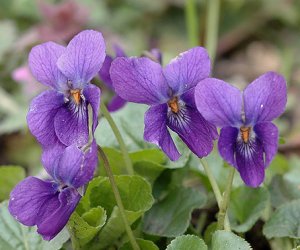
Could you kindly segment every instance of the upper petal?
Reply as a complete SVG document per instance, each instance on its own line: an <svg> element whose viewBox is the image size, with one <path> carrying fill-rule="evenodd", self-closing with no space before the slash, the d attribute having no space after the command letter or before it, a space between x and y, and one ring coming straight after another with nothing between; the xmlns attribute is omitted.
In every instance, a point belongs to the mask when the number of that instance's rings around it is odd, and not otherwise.
<svg viewBox="0 0 300 250"><path fill-rule="evenodd" d="M201 115L196 108L188 105L186 105L180 109L178 113L174 113L171 111L169 111L167 124L169 128L170 128L180 136L180 137L193 153L200 157L206 156L210 153L213 148L213 139L215 139L217 135L217 131L215 126L206 121Z"/></svg>
<svg viewBox="0 0 300 250"><path fill-rule="evenodd" d="M171 137L166 125L167 117L167 109L168 109L166 104L160 104L162 105L151 106L145 114L145 118L144 123L145 123L144 138L147 141L155 144L159 146L167 155L172 161L179 160L180 154L177 149Z"/></svg>
<svg viewBox="0 0 300 250"><path fill-rule="evenodd" d="M72 145L66 148L63 153L60 157L59 161L56 161L53 165L54 170L52 171L54 175L53 178L59 182L72 187L78 188L84 185L90 181L93 177L94 171L98 162L97 151L97 146L95 140L85 153L75 145Z"/></svg>
<svg viewBox="0 0 300 250"><path fill-rule="evenodd" d="M205 119L219 127L232 126L239 126L242 122L242 94L240 90L221 80L213 78L207 78L199 83L196 87L195 92L195 101L198 109Z"/></svg>
<svg viewBox="0 0 300 250"><path fill-rule="evenodd" d="M105 43L102 34L99 32L91 30L85 30L76 35L70 42L67 47L65 53L61 55L57 62L58 67L68 79L72 81L72 86L74 89L79 88L83 88L84 84L88 83L99 71L104 61L105 57Z"/></svg>
<svg viewBox="0 0 300 250"><path fill-rule="evenodd" d="M169 98L169 87L163 75L161 65L149 59L144 57L140 58L134 58L118 57L113 61L111 65L110 74L116 93L120 96L127 101L146 104L153 105L166 102Z"/></svg>
<svg viewBox="0 0 300 250"><path fill-rule="evenodd" d="M235 155L236 148L236 144L239 131L237 128L233 127L223 127L220 132L220 136L218 142L218 148L219 152L223 159L233 166L237 167L236 166Z"/></svg>
<svg viewBox="0 0 300 250"><path fill-rule="evenodd" d="M79 193L73 188L66 188L61 191L58 196L58 202L55 202L59 205L55 207L51 206L54 203L46 204L49 205L44 211L47 216L41 216L39 221L37 223L38 228L37 232L42 235L44 240L50 240L54 238L64 227L67 223L71 215L75 209L81 197Z"/></svg>
<svg viewBox="0 0 300 250"><path fill-rule="evenodd" d="M236 146L236 163L237 169L246 185L253 187L257 187L263 182L265 174L264 171L265 167L263 153L263 148L259 140L256 139L246 144L242 142L238 142Z"/></svg>
<svg viewBox="0 0 300 250"><path fill-rule="evenodd" d="M54 127L54 118L59 109L64 105L64 95L54 90L49 90L43 92L38 96L33 99L30 105L29 111L27 115L27 121L29 128L31 132L42 145L44 147L53 146L60 142L59 141L56 135Z"/></svg>
<svg viewBox="0 0 300 250"><path fill-rule="evenodd" d="M52 182L44 181L34 177L28 177L15 186L10 195L9 208L10 213L15 217L16 221L17 220L23 224L29 226L34 226L39 218L39 212L45 202L55 196L57 189L56 185Z"/></svg>
<svg viewBox="0 0 300 250"><path fill-rule="evenodd" d="M201 47L196 47L182 53L177 57L170 62L164 69L164 74L170 87L175 95L179 95L183 93L191 88L197 86L198 82L210 76L210 59L208 54L205 48Z"/></svg>
<svg viewBox="0 0 300 250"><path fill-rule="evenodd" d="M266 123L261 123L257 124L254 126L254 130L258 138L262 145L265 155L265 167L267 167L271 162L275 155L276 155L278 147L278 136L279 138L278 128L273 123L269 122L264 122Z"/></svg>
<svg viewBox="0 0 300 250"><path fill-rule="evenodd" d="M29 66L32 73L35 78L42 84L56 88L62 84L67 82L65 77L60 71L56 65L58 59L64 52L66 48L53 42L48 42L37 46L33 47L29 55Z"/></svg>
<svg viewBox="0 0 300 250"><path fill-rule="evenodd" d="M287 94L286 83L284 77L274 72L268 72L258 78L250 84L248 86L244 91L244 108L246 120L246 124L255 124L259 122L270 121L277 117L284 112L287 100Z"/></svg>

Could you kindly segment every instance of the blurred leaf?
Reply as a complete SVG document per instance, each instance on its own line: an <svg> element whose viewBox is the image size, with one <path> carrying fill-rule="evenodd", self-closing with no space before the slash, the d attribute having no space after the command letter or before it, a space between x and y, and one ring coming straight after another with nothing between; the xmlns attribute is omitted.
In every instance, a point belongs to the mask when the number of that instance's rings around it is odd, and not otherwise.
<svg viewBox="0 0 300 250"><path fill-rule="evenodd" d="M205 242L209 245L211 244L212 237L214 233L217 229L217 222L213 222L209 225L208 225L206 229L204 234L204 238Z"/></svg>
<svg viewBox="0 0 300 250"><path fill-rule="evenodd" d="M102 206L107 212L109 219L100 232L88 246L90 249L105 249L116 241L125 232L125 228L123 222L119 209L116 205L115 198L109 181L107 177L96 177L91 183L88 188L87 193L90 199L90 206L93 207ZM139 176L115 176L115 180L120 193L121 199L122 199L128 221L130 225L143 215L153 204L153 198L151 192L151 186L146 180Z"/></svg>
<svg viewBox="0 0 300 250"><path fill-rule="evenodd" d="M300 170L294 170L283 176L276 176L273 178L271 183L269 187L271 198L271 200L272 206L277 207L288 202L296 199L300 199Z"/></svg>
<svg viewBox="0 0 300 250"><path fill-rule="evenodd" d="M159 250L159 248L151 241L137 238L136 240L141 250ZM124 244L120 249L121 250L134 250L131 245L130 242L128 242Z"/></svg>
<svg viewBox="0 0 300 250"><path fill-rule="evenodd" d="M289 165L288 161L285 156L281 155L282 154L277 154L273 160L270 165L266 170L266 178L265 183L269 183L271 181L272 177L278 174L282 175L288 171L289 171Z"/></svg>
<svg viewBox="0 0 300 250"><path fill-rule="evenodd" d="M263 228L263 234L269 239L275 237L288 237L298 239L300 239L300 200L297 200L290 202L281 206L272 214L270 218L266 223Z"/></svg>
<svg viewBox="0 0 300 250"><path fill-rule="evenodd" d="M65 242L69 239L69 235L67 230L63 230L54 238L50 241L44 241L40 235L36 231L36 227L27 227L22 225L11 216L7 208L9 202L5 201L0 204L0 249L7 250L22 250L26 249L35 250L57 250L61 248Z"/></svg>
<svg viewBox="0 0 300 250"><path fill-rule="evenodd" d="M25 177L25 172L23 168L18 166L0 166L0 184L1 182L0 189L0 200L4 200L8 198L11 191L17 183L24 179Z"/></svg>
<svg viewBox="0 0 300 250"><path fill-rule="evenodd" d="M5 34L0 37L0 62L2 62L4 58L5 53L12 47L13 43L16 39L17 38L16 27L13 21L0 21L0 34Z"/></svg>
<svg viewBox="0 0 300 250"><path fill-rule="evenodd" d="M173 240L171 242L167 247L166 250L181 250L185 249L192 250L206 250L208 249L204 241L198 237L194 235L183 235L177 237Z"/></svg>
<svg viewBox="0 0 300 250"><path fill-rule="evenodd" d="M192 210L196 208L200 208L204 206L206 202L206 198L205 194L195 189L192 189L180 187L172 190L163 200L157 202L145 215L143 223L143 231L147 233L152 235L156 235L168 237L175 237L180 235L184 233L188 227L191 216Z"/></svg>
<svg viewBox="0 0 300 250"><path fill-rule="evenodd" d="M242 186L232 191L231 198L228 211L229 213L230 223L233 230L237 232L247 232L255 223L260 217L262 215L270 200L268 191L264 187L254 189L244 186Z"/></svg>
<svg viewBox="0 0 300 250"><path fill-rule="evenodd" d="M82 216L75 212L72 215L68 223L68 227L71 235L72 241L73 244L75 249L79 249L81 248L94 238L94 237L105 223L107 217L106 214L105 210L101 207L96 207L91 209L87 212L83 213Z"/></svg>
<svg viewBox="0 0 300 250"><path fill-rule="evenodd" d="M214 233L212 239L212 250L234 250L232 249L241 250L250 250L252 249L248 242L246 241L242 238L238 236L231 232L224 231L219 230Z"/></svg>

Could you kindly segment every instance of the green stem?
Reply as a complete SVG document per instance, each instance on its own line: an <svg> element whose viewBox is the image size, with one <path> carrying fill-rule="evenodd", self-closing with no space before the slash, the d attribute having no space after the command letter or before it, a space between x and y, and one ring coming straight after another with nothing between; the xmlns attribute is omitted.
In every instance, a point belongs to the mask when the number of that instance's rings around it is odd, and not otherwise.
<svg viewBox="0 0 300 250"><path fill-rule="evenodd" d="M192 47L197 46L199 43L199 34L197 18L196 3L196 1L194 0L186 0L185 8L186 26L188 34L189 46Z"/></svg>
<svg viewBox="0 0 300 250"><path fill-rule="evenodd" d="M220 190L216 181L210 168L207 163L205 159L200 159L201 164L203 167L206 173L212 188L214 194L218 205L219 209L221 208L222 198L222 196ZM225 219L225 230L230 231L231 231L230 226L229 220L226 214Z"/></svg>
<svg viewBox="0 0 300 250"><path fill-rule="evenodd" d="M104 152L100 146L98 144L98 152L100 156L100 157L103 161L106 172L112 187L112 188L115 198L117 205L119 208L123 222L124 223L126 232L128 236L133 249L136 250L140 250L140 249L137 243L127 219L125 212L125 211L121 198L120 194L118 189L112 172L107 158Z"/></svg>
<svg viewBox="0 0 300 250"><path fill-rule="evenodd" d="M218 229L221 230L225 229L226 230L224 221L227 213L227 209L229 204L230 199L230 195L232 186L233 178L234 178L235 168L232 167L230 170L229 175L226 186L225 190L221 204L219 211L218 218Z"/></svg>
<svg viewBox="0 0 300 250"><path fill-rule="evenodd" d="M107 120L118 142L122 153L124 158L125 166L129 175L133 175L134 173L134 171L132 163L128 152L124 141L119 130L111 116L105 105L105 104L102 103L101 106L101 110L103 114L103 115Z"/></svg>
<svg viewBox="0 0 300 250"><path fill-rule="evenodd" d="M218 30L219 22L220 4L220 0L207 0L207 11L206 32L206 37L205 46L211 58L212 62L214 62L217 47L218 39Z"/></svg>

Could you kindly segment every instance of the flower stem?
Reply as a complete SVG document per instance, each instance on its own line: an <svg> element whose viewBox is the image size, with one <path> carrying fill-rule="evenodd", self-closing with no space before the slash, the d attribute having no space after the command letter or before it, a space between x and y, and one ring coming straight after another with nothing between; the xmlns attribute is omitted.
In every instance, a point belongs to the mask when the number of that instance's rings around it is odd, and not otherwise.
<svg viewBox="0 0 300 250"><path fill-rule="evenodd" d="M217 183L209 166L208 165L207 161L204 159L200 159L200 162L204 169L206 173L212 188L214 194L219 208L220 210L222 201L222 196L219 188ZM225 224L224 226L225 230L230 231L231 231L230 226L229 220L226 214L225 219Z"/></svg>
<svg viewBox="0 0 300 250"><path fill-rule="evenodd" d="M107 158L104 152L100 146L98 144L98 152L100 156L100 157L103 161L106 172L112 187L113 192L115 197L116 202L119 208L123 222L124 223L126 232L128 236L133 249L136 250L140 250L140 248L137 243L130 226L127 219L121 197L118 189L112 172Z"/></svg>
<svg viewBox="0 0 300 250"><path fill-rule="evenodd" d="M196 2L195 0L186 0L185 8L186 26L188 34L189 46L192 47L197 46L199 42L199 32L197 22Z"/></svg>
<svg viewBox="0 0 300 250"><path fill-rule="evenodd" d="M218 28L219 22L220 4L220 0L207 0L207 10L206 31L206 37L205 46L211 58L212 62L214 62L215 57L216 53L218 38Z"/></svg>
<svg viewBox="0 0 300 250"><path fill-rule="evenodd" d="M120 132L113 119L106 107L104 103L102 103L101 106L101 110L103 114L103 115L107 120L118 142L122 153L124 158L125 166L129 175L133 175L134 173L134 171L131 159L130 160L129 154L126 147L125 143L122 137Z"/></svg>
<svg viewBox="0 0 300 250"><path fill-rule="evenodd" d="M218 217L218 224L217 228L220 230L226 229L224 223L225 217L227 213L227 210L230 199L230 195L232 186L233 178L234 178L235 168L232 167L230 170L229 175L227 182L225 191L223 197L220 207Z"/></svg>

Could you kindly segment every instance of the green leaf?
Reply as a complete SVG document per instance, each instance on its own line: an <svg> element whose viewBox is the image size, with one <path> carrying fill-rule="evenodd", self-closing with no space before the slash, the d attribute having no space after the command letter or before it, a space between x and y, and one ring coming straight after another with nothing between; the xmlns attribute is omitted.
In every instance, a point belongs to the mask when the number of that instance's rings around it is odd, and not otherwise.
<svg viewBox="0 0 300 250"><path fill-rule="evenodd" d="M156 203L145 215L143 223L143 231L149 234L162 236L169 237L175 237L180 235L184 233L188 227L191 216L192 210L196 208L200 208L205 205L206 201L206 196L201 192L197 190L188 188L179 187L174 189L162 200Z"/></svg>
<svg viewBox="0 0 300 250"><path fill-rule="evenodd" d="M109 181L107 177L99 177L92 180L88 188L87 193L89 195L90 205L92 207L100 206L104 207L108 214L109 218L107 222L92 242L88 245L90 249L107 249L107 247L114 244L120 236L121 237L125 232L125 228L119 209L116 204L115 198ZM151 186L146 180L139 176L115 176L115 180L124 206L127 219L130 225L143 215L153 204L153 198L151 192Z"/></svg>
<svg viewBox="0 0 300 250"><path fill-rule="evenodd" d="M272 206L277 207L293 200L300 199L299 185L300 171L298 170L294 170L283 176L276 176L273 178L269 188L271 197Z"/></svg>
<svg viewBox="0 0 300 250"><path fill-rule="evenodd" d="M159 248L151 241L137 238L136 240L141 250L159 250ZM134 250L131 245L130 242L126 242L120 249L121 250Z"/></svg>
<svg viewBox="0 0 300 250"><path fill-rule="evenodd" d="M8 198L11 191L17 183L24 179L25 177L25 172L23 168L18 166L0 166L0 184L1 182L0 189L0 200L4 200Z"/></svg>
<svg viewBox="0 0 300 250"><path fill-rule="evenodd" d="M250 250L252 249L249 243L242 238L238 236L231 232L224 231L219 230L214 233L212 239L212 250Z"/></svg>
<svg viewBox="0 0 300 250"><path fill-rule="evenodd" d="M218 226L217 224L219 223L215 222L211 222L213 223L209 224L205 230L204 235L204 240L209 246L211 243L212 237L215 231L217 231L217 226Z"/></svg>
<svg viewBox="0 0 300 250"><path fill-rule="evenodd" d="M231 198L228 212L229 212L230 223L233 230L237 232L247 232L255 223L262 215L265 209L270 201L268 192L264 187L254 189L245 186L241 186L233 190L231 194Z"/></svg>
<svg viewBox="0 0 300 250"><path fill-rule="evenodd" d="M264 226L263 231L264 235L268 238L279 237L288 237L298 239L300 239L300 200L297 200L290 202L281 206L272 214L270 218Z"/></svg>
<svg viewBox="0 0 300 250"><path fill-rule="evenodd" d="M44 241L40 235L36 231L36 227L28 227L24 226L14 219L10 214L7 208L9 202L5 201L0 204L0 249L7 250L22 250L26 249L35 250L56 250L61 249L64 243L69 239L69 235L67 230L63 230L54 238L50 241Z"/></svg>
<svg viewBox="0 0 300 250"><path fill-rule="evenodd" d="M206 250L208 249L204 241L198 237L194 235L183 235L177 237L173 240L171 242L167 247L166 250L181 250L185 249L192 250Z"/></svg>
<svg viewBox="0 0 300 250"><path fill-rule="evenodd" d="M152 162L159 164L164 164L166 161L166 157L162 151L158 149L154 148L152 149L146 149L130 153L130 157L133 163L141 161L145 161Z"/></svg>
<svg viewBox="0 0 300 250"><path fill-rule="evenodd" d="M80 249L81 248L93 239L98 232L105 223L107 217L106 214L105 210L101 207L97 207L93 208L87 212L83 213L81 217L77 212L73 213L68 223L68 227L71 234L72 242L74 246L72 246L76 249Z"/></svg>

